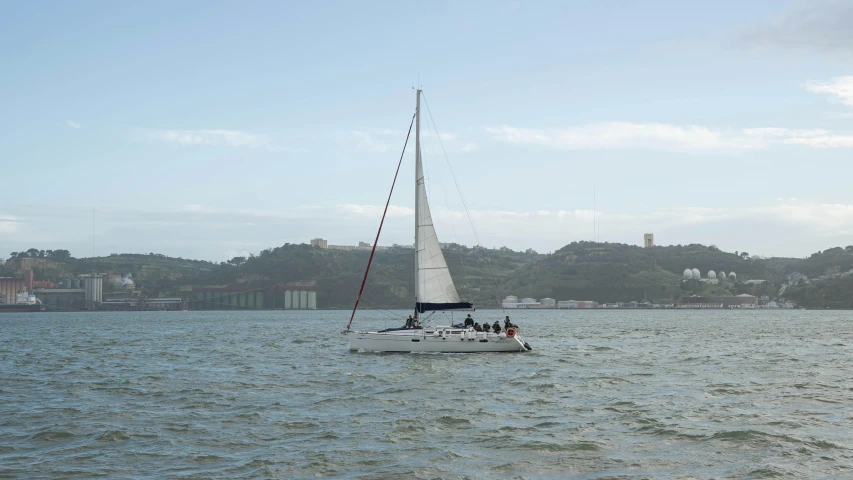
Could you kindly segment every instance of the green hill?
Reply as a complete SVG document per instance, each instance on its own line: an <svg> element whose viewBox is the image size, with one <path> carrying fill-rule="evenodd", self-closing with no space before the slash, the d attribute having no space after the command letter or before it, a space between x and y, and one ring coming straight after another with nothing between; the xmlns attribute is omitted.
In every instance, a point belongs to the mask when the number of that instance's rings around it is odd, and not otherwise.
<svg viewBox="0 0 853 480"><path fill-rule="evenodd" d="M748 254L724 252L715 247L696 244L647 248L613 243L574 242L549 255L448 244L444 252L461 297L480 307L497 307L503 296L511 294L522 297L587 300L606 302L639 300L674 299L691 294L708 295L748 293L773 297L785 286L784 297L810 307L853 308L853 278L841 275L853 268L853 247L828 249L805 258L751 258ZM111 271L131 274L137 286L149 297L186 295L187 286L231 285L248 290L276 285L316 290L320 308L348 308L354 303L370 252L323 249L303 244L287 244L247 257L239 257L220 263L167 257L159 254L120 254L94 258L72 258L67 251L41 252L33 249L18 254L0 268L0 275L20 275L25 268L33 268L37 280L58 281L79 274ZM377 251L363 297L366 307L391 308L411 308L413 301L413 250L399 247ZM709 270L737 274L737 282L717 285L681 281L684 268L698 268L705 277ZM789 274L803 274L810 279L792 285ZM758 286L745 281L757 279L768 281Z"/></svg>

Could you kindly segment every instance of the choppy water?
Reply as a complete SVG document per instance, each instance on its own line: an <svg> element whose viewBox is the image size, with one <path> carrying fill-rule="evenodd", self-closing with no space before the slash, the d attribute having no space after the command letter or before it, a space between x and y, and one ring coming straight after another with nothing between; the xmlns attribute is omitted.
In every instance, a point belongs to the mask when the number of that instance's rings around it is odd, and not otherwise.
<svg viewBox="0 0 853 480"><path fill-rule="evenodd" d="M205 312L0 315L0 477L5 478L447 478L853 478L853 312L725 312L565 311L519 312L512 315L535 350L524 354L374 354L349 352L340 331L348 313L319 312ZM365 312L359 326L383 326L381 314ZM480 312L475 317L495 319L501 312Z"/></svg>

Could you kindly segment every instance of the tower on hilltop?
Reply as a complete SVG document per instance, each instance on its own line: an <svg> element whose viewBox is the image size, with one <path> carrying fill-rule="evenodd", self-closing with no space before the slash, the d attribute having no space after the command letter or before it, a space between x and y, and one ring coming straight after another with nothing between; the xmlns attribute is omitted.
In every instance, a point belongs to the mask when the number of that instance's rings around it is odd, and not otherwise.
<svg viewBox="0 0 853 480"><path fill-rule="evenodd" d="M650 248L654 246L654 234L652 233L645 233L644 236L644 248Z"/></svg>

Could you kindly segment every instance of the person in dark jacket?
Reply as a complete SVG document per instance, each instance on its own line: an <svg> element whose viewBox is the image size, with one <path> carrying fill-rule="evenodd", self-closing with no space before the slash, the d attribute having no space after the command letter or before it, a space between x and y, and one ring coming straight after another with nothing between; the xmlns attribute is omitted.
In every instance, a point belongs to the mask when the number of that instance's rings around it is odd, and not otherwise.
<svg viewBox="0 0 853 480"><path fill-rule="evenodd" d="M473 326L474 324L474 320L469 313L468 316L465 318L464 323L465 327Z"/></svg>
<svg viewBox="0 0 853 480"><path fill-rule="evenodd" d="M473 326L474 330L478 332L482 332L483 330L479 323L477 323L475 322Z"/></svg>
<svg viewBox="0 0 853 480"><path fill-rule="evenodd" d="M507 328L513 327L518 328L518 326L512 323L511 322L509 316L505 316L504 325L504 330L509 329Z"/></svg>
<svg viewBox="0 0 853 480"><path fill-rule="evenodd" d="M487 323L489 322L484 322L483 326L482 327L483 331L487 333L490 331L490 325Z"/></svg>
<svg viewBox="0 0 853 480"><path fill-rule="evenodd" d="M414 324L413 318L411 315L407 318L406 322L405 327L406 328L408 329L413 327L413 322Z"/></svg>
<svg viewBox="0 0 853 480"><path fill-rule="evenodd" d="M500 323L496 320L492 326L492 328L495 334L499 334L501 332L501 328Z"/></svg>

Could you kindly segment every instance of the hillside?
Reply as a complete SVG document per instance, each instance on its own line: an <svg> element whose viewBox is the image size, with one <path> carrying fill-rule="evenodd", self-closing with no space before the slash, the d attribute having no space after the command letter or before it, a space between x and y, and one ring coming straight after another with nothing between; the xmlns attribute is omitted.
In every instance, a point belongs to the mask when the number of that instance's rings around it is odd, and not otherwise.
<svg viewBox="0 0 853 480"><path fill-rule="evenodd" d="M541 259L520 268L506 286L517 295L523 296L594 300L599 302L628 301L646 298L650 301L660 298L675 299L683 293L682 273L685 268L698 268L705 276L710 269L719 272L737 272L739 280L758 278L772 281L781 279L785 274L780 267L770 262L724 252L712 246L694 245L645 248L622 244L585 242L575 242ZM706 288L698 283L691 293L723 294L719 287L711 286Z"/></svg>
<svg viewBox="0 0 853 480"><path fill-rule="evenodd" d="M639 300L674 299L687 295L750 294L775 298L782 289L785 298L812 308L853 308L853 278L843 273L853 270L853 247L828 249L805 258L752 258L746 253L727 253L713 246L693 245L664 246L649 248L612 243L574 242L549 255L450 244L443 249L461 297L482 308L498 306L503 296L513 294L522 297L588 300L607 302ZM322 249L303 244L286 244L249 257L238 257L218 264L210 262L168 257L157 254L122 254L92 258L72 258L68 252L53 254L30 250L19 254L0 269L0 275L20 275L24 268L33 268L37 280L59 281L73 275L108 271L129 273L143 293L151 297L180 295L186 286L230 285L252 289L280 285L317 290L320 308L348 308L353 304L370 252ZM364 295L365 307L410 308L413 302L413 261L411 249L394 248L377 252ZM737 282L717 285L681 281L684 268L697 268L706 276L709 270L737 273ZM768 282L756 286L745 281L761 279Z"/></svg>

